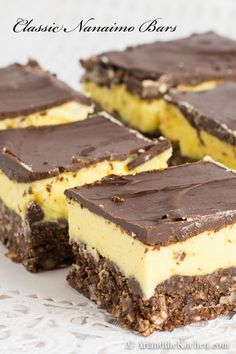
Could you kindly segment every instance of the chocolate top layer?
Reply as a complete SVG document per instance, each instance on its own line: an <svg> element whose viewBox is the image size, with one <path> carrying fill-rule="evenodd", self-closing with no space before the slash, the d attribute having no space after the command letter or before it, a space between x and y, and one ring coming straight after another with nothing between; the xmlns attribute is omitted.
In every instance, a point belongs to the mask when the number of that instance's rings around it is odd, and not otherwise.
<svg viewBox="0 0 236 354"><path fill-rule="evenodd" d="M236 137L235 133L236 129L236 83L223 83L212 89L203 91L193 92L172 93L165 97L166 101L177 106L193 126L198 129L202 129L233 145L236 145Z"/></svg>
<svg viewBox="0 0 236 354"><path fill-rule="evenodd" d="M59 80L53 75L43 70L36 61L30 60L26 65L14 64L0 69L0 119L9 118L13 118L22 115L28 115L32 113L40 111L71 101L76 100L86 105L90 105L92 104L91 100L75 91L66 84Z"/></svg>
<svg viewBox="0 0 236 354"><path fill-rule="evenodd" d="M152 141L121 125L114 120L112 121L100 114L91 117L85 120L63 125L44 126L36 128L32 127L21 129L6 130L0 131L0 169L11 179L21 182L28 182L55 176L64 171L74 171L100 161L107 160L123 160L133 154L134 160L129 163L126 167L131 169L136 165L136 161L141 164L170 147L170 142L163 138L156 141Z"/></svg>
<svg viewBox="0 0 236 354"><path fill-rule="evenodd" d="M139 174L120 177L110 176L92 185L70 189L65 192L67 197L79 202L93 212L115 223L128 232L131 236L136 237L142 242L149 245L166 245L186 240L204 231L219 229L236 221L236 175L214 164L206 162L198 162L165 169L161 171L152 171Z"/></svg>
<svg viewBox="0 0 236 354"><path fill-rule="evenodd" d="M145 80L157 80L169 87L185 84L195 85L202 82L210 80L236 80L236 42L228 38L220 36L213 32L199 34L194 34L186 38L169 41L158 41L153 43L130 47L123 51L110 51L83 61L82 64L87 70L87 74L94 72L93 79L105 84L111 82L126 82L129 89L143 96L153 96L156 94L157 86L148 88L138 89L138 82ZM105 81L104 77L106 69L110 69ZM100 68L100 71L96 72L95 68ZM160 90L165 90L163 85ZM92 79L92 75L86 79Z"/></svg>

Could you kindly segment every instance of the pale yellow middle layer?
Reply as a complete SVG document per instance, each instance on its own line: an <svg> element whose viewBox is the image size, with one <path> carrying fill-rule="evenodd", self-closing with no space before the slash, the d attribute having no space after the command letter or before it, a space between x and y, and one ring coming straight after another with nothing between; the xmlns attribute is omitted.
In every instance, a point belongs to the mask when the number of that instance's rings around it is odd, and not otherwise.
<svg viewBox="0 0 236 354"><path fill-rule="evenodd" d="M0 198L8 208L14 211L24 218L28 206L31 201L35 202L43 209L45 216L45 221L48 220L52 221L61 218L67 218L67 213L66 202L64 194L65 189L83 185L86 183L91 183L104 177L110 174L122 175L131 173L135 173L155 169L162 169L167 167L167 162L170 157L172 152L171 147L169 149L132 170L127 169L127 165L134 157L134 155L123 161L105 161L97 163L88 167L83 168L75 172L68 172L62 173L57 177L53 177L29 183L18 183L9 179L3 172L0 172Z"/></svg>
<svg viewBox="0 0 236 354"><path fill-rule="evenodd" d="M175 275L186 276L193 276L210 274L218 269L223 268L236 267L236 224L228 226L217 232L204 232L183 242L179 242L175 244L158 249L151 246L148 246L135 239L115 224L91 212L85 207L81 208L79 204L73 201L68 201L68 213L70 241L82 243L86 245L89 252L98 260L98 254L104 257L115 263L120 270L126 277L135 279L141 287L145 299L149 298L153 295L157 285Z"/></svg>
<svg viewBox="0 0 236 354"><path fill-rule="evenodd" d="M131 126L145 133L154 133L159 130L161 121L165 108L164 102L162 98L158 99L142 99L136 95L128 91L125 85L113 85L112 87L100 86L93 82L88 82L84 84L84 90L88 93L107 111L111 113L117 111L120 115L122 120ZM217 81L208 81L195 86L185 85L180 86L182 90L189 91L199 91L205 89L210 89L217 85Z"/></svg>
<svg viewBox="0 0 236 354"><path fill-rule="evenodd" d="M8 118L0 120L0 130L15 128L23 128L31 126L40 126L47 125L64 124L69 123L86 119L89 114L93 113L94 109L93 105L89 106L85 105L75 101L73 101L49 109L24 116L19 116L15 118Z"/></svg>
<svg viewBox="0 0 236 354"><path fill-rule="evenodd" d="M231 145L224 141L223 141L203 130L197 131L187 120L178 108L173 105L166 103L160 125L160 130L164 136L168 137L172 141L178 142L180 148L181 154L195 160L201 159L205 156L209 156L216 161L221 163L230 168L236 169L236 146Z"/></svg>
<svg viewBox="0 0 236 354"><path fill-rule="evenodd" d="M236 147L229 144L225 141L223 141L203 130L197 131L187 120L177 107L165 102L161 99L154 99L152 100L142 99L127 91L124 85L117 85L110 88L102 87L92 83L87 83L84 88L104 107L109 111L115 110L120 113L123 120L139 130L150 133L154 132L158 129L161 133L169 139L179 144L182 155L194 160L200 159L207 155L211 157L215 160L233 169L236 169ZM209 89L215 86L217 82L206 82L194 87L185 87L186 90L194 90Z"/></svg>

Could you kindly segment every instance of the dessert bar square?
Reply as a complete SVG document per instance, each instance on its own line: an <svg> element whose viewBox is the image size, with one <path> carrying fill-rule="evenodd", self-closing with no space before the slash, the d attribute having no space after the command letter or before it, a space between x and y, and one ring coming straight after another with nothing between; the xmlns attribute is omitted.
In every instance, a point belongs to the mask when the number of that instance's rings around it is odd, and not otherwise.
<svg viewBox="0 0 236 354"><path fill-rule="evenodd" d="M0 130L11 128L21 128L31 126L37 126L67 123L87 118L88 114L94 113L95 105L92 100L77 92L48 72L42 69L36 61L30 60L26 65L14 64L0 69Z"/></svg>
<svg viewBox="0 0 236 354"><path fill-rule="evenodd" d="M164 96L166 102L165 115L168 119L168 124L164 125L162 131L164 135L173 141L178 143L180 149L181 155L196 160L208 155L217 161L224 164L232 169L236 169L236 83L222 83L214 88L207 90L196 92L175 92L173 91L169 94Z"/></svg>
<svg viewBox="0 0 236 354"><path fill-rule="evenodd" d="M88 297L117 318L123 326L133 329L146 336L157 330L168 330L197 321L212 319L221 314L226 314L236 309L236 174L210 162L198 162L169 168L161 171L151 171L129 176L109 176L96 183L67 190L69 233L76 262L69 273L68 280L71 286Z"/></svg>
<svg viewBox="0 0 236 354"><path fill-rule="evenodd" d="M162 131L168 123L168 116L162 114L164 110L162 96L172 88L194 91L213 87L221 81L236 81L236 41L218 35L212 32L200 34L194 34L186 38L168 41L158 41L153 43L129 47L122 51L111 51L100 54L81 61L82 65L86 70L83 78L85 91L89 92L94 99L105 109L109 112L113 112L125 122L139 130L145 133L155 134L157 130Z"/></svg>
<svg viewBox="0 0 236 354"><path fill-rule="evenodd" d="M27 269L34 272L43 269L51 269L71 263L72 255L68 240L67 210L64 189L93 182L110 174L121 174L134 173L146 170L166 167L168 159L171 155L171 146L168 140L161 138L155 141L150 140L122 125L110 116L103 114L96 114L85 120L68 124L3 130L0 133L0 239L10 250L10 254L20 259Z"/></svg>

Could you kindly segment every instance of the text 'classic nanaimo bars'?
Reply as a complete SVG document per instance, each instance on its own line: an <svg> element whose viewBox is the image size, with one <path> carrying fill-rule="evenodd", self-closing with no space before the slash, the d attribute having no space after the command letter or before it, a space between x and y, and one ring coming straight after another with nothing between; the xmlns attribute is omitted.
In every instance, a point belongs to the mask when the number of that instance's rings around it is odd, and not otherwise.
<svg viewBox="0 0 236 354"><path fill-rule="evenodd" d="M158 130L162 133L168 129L175 130L175 125L169 125L168 117L162 97L166 93L173 88L181 90L196 91L213 87L222 81L236 81L236 42L232 40L218 35L212 32L200 34L194 34L186 38L168 41L158 41L153 43L129 47L122 51L111 51L80 61L85 69L85 73L83 77L84 89L105 109L109 112L115 112L118 117L130 125L145 133L154 133Z"/></svg>
<svg viewBox="0 0 236 354"><path fill-rule="evenodd" d="M0 239L9 248L11 256L20 260L28 270L35 272L42 269L51 269L64 266L71 263L73 259L71 249L68 242L68 230L66 200L64 194L65 189L93 182L110 174L120 175L167 167L167 161L171 155L172 149L169 141L163 138L152 141L138 133L122 126L120 122L105 114L96 114L87 119L67 124L4 130L0 131Z"/></svg>
<svg viewBox="0 0 236 354"><path fill-rule="evenodd" d="M67 190L68 212L70 242L73 247L75 263L68 275L68 280L72 287L84 294L119 319L123 326L137 330L145 336L156 330L168 330L197 321L212 319L221 314L236 310L236 175L228 170L209 162L196 162L166 169L161 171L151 171L138 174L118 177L110 176L97 183Z"/></svg>
<svg viewBox="0 0 236 354"><path fill-rule="evenodd" d="M30 126L38 126L56 124L62 124L76 121L84 119L95 110L95 105L90 99L74 90L51 74L41 68L39 64L34 60L30 60L26 65L14 64L0 69L0 130L12 128L22 128Z"/></svg>

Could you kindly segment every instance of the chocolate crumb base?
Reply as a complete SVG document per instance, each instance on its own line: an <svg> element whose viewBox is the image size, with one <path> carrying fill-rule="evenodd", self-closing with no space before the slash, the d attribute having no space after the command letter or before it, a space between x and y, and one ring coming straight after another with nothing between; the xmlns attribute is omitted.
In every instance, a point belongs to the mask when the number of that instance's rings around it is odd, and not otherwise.
<svg viewBox="0 0 236 354"><path fill-rule="evenodd" d="M209 275L203 276L175 276L164 282L156 287L155 293L149 300L144 300L134 289L132 280L126 279L117 268L117 267L102 256L96 261L91 254L87 251L85 246L73 243L73 249L76 259L76 263L69 272L67 279L71 286L95 302L118 319L120 323L123 327L137 331L145 337L157 330L171 330L177 327L199 321L213 319L222 314L226 315L236 311L236 268L231 268L223 270L219 270Z"/></svg>
<svg viewBox="0 0 236 354"><path fill-rule="evenodd" d="M32 203L25 221L22 221L21 217L11 210L0 200L0 239L9 251L6 256L12 260L20 262L31 272L37 272L43 270L49 270L64 267L70 265L73 261L73 256L71 248L69 244L68 225L65 220L58 220L58 222L43 222L38 219L43 218L43 214L40 208L36 204Z"/></svg>

